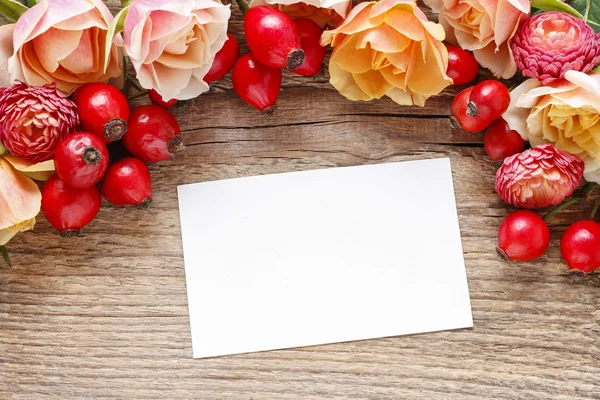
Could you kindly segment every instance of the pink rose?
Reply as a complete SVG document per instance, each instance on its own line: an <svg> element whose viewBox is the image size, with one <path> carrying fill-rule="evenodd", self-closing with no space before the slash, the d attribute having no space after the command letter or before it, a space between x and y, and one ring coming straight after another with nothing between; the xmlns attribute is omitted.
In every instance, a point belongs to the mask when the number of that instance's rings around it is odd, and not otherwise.
<svg viewBox="0 0 600 400"><path fill-rule="evenodd" d="M210 89L203 79L211 67L216 53L220 50L227 39L227 28L231 8L213 0L181 0L176 2L167 0L134 0L130 6L124 25L124 36L126 51L136 71L139 82L144 88L156 90L164 99L176 99L183 100L193 98Z"/></svg>
<svg viewBox="0 0 600 400"><path fill-rule="evenodd" d="M43 0L24 13L15 24L3 26L0 30L0 67L6 67L0 79L0 84L6 86L17 79L35 87L55 82L59 90L69 94L85 82L105 82L122 74L122 54L113 42L111 49L111 53L106 64L104 55L108 27L113 18L105 4L99 0Z"/></svg>
<svg viewBox="0 0 600 400"><path fill-rule="evenodd" d="M529 15L531 8L529 0L423 0L426 4L439 14L439 21L444 26L446 33L446 39L451 43L460 45L464 49L472 51L480 65L491 70L496 77L507 79L513 76L517 70L513 55L508 43L515 34L519 26L521 19Z"/></svg>

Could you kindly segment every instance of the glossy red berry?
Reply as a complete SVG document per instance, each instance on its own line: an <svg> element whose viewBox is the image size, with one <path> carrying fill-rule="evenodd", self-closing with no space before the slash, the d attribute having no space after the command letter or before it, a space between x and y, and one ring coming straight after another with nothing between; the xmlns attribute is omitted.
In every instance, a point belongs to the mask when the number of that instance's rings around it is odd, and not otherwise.
<svg viewBox="0 0 600 400"><path fill-rule="evenodd" d="M467 110L467 114L473 116L478 116L484 119L492 121L502 116L507 109L510 103L510 93L506 87L498 81L494 80L486 80L474 86L469 98L469 102Z"/></svg>
<svg viewBox="0 0 600 400"><path fill-rule="evenodd" d="M507 123L502 117L492 122L487 131L484 138L484 148L489 157L494 161L500 161L515 154L522 152L525 144L525 142L518 132L510 129Z"/></svg>
<svg viewBox="0 0 600 400"><path fill-rule="evenodd" d="M42 195L41 209L46 218L53 227L64 237L77 235L81 229L93 220L98 213L101 205L101 197L99 189L95 185L87 188L79 189L68 186L55 175L45 183L41 191Z"/></svg>
<svg viewBox="0 0 600 400"><path fill-rule="evenodd" d="M101 180L108 166L109 158L108 150L102 139L95 135L85 132L77 132L68 136L60 142L55 151L54 158L55 169L58 177L66 184L74 188L86 188L94 185Z"/></svg>
<svg viewBox="0 0 600 400"><path fill-rule="evenodd" d="M228 39L225 42L223 46L216 54L212 66L204 78L205 83L209 83L222 78L233 68L239 56L239 43L231 34L227 34Z"/></svg>
<svg viewBox="0 0 600 400"><path fill-rule="evenodd" d="M286 68L290 70L294 70L302 64L305 57L304 52L301 48L300 37L298 31L291 18L282 12L269 6L257 6L249 9L244 16L244 29L247 43L250 50L257 60L266 65L275 68Z"/></svg>
<svg viewBox="0 0 600 400"><path fill-rule="evenodd" d="M167 109L177 104L178 100L176 99L171 99L167 101L164 100L160 94L153 89L149 89L148 91L148 95L150 99L153 104L164 108Z"/></svg>
<svg viewBox="0 0 600 400"><path fill-rule="evenodd" d="M86 83L77 89L74 93L73 100L77 106L82 130L88 132L92 133L102 138L107 143L118 140L123 136L127 129L127 124L129 116L129 105L125 96L115 87L111 85L103 83Z"/></svg>
<svg viewBox="0 0 600 400"><path fill-rule="evenodd" d="M238 96L248 103L262 112L269 112L274 110L280 89L282 78L282 74L280 69L267 66L256 60L252 54L246 54L238 59L232 73L232 78L233 86Z"/></svg>
<svg viewBox="0 0 600 400"><path fill-rule="evenodd" d="M451 115L450 120L454 128L463 130L469 132L479 132L484 130L491 124L492 120L485 119L480 116L471 116L467 114L467 109L469 102L469 97L474 87L470 87L460 92L455 98L451 106Z"/></svg>
<svg viewBox="0 0 600 400"><path fill-rule="evenodd" d="M323 30L318 24L311 20L306 18L299 18L294 20L294 23L299 31L301 47L305 54L305 58L302 64L298 68L293 70L292 72L303 76L313 76L320 72L323 66L323 60L326 52L326 48L320 44L320 40Z"/></svg>
<svg viewBox="0 0 600 400"><path fill-rule="evenodd" d="M572 224L565 232L560 243L562 258L570 269L587 273L600 268L600 224L590 220L584 220Z"/></svg>
<svg viewBox="0 0 600 400"><path fill-rule="evenodd" d="M504 257L511 260L526 261L533 260L542 256L548 248L550 237L549 228L543 219L533 212L528 210L520 210L510 214L504 219L500 225L498 233L498 252Z"/></svg>
<svg viewBox="0 0 600 400"><path fill-rule="evenodd" d="M109 167L101 184L101 192L105 199L110 203L117 206L122 206L131 205L144 208L148 207L152 199L151 179L148 167L141 161L134 158L125 158L116 162Z"/></svg>
<svg viewBox="0 0 600 400"><path fill-rule="evenodd" d="M479 66L473 54L457 46L446 45L448 52L448 63L447 74L453 81L454 85L462 85L467 84L473 81L477 75Z"/></svg>
<svg viewBox="0 0 600 400"><path fill-rule="evenodd" d="M175 118L165 109L159 106L153 105L145 105L134 109L131 113L128 131L124 136L122 141L126 149L134 156L146 162L156 162L168 159L184 149L183 140L180 134L180 127Z"/></svg>

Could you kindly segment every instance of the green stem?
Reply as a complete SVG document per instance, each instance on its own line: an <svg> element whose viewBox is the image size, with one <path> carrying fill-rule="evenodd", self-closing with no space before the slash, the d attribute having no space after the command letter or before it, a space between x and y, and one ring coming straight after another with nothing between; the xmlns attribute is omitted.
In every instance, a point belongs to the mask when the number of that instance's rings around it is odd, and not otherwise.
<svg viewBox="0 0 600 400"><path fill-rule="evenodd" d="M236 2L243 16L249 9L249 7L247 3L243 0L236 0Z"/></svg>
<svg viewBox="0 0 600 400"><path fill-rule="evenodd" d="M131 2L131 0L122 0L120 1L122 6L125 7L129 6Z"/></svg>
<svg viewBox="0 0 600 400"><path fill-rule="evenodd" d="M11 264L10 259L6 248L3 244L1 247L0 245L0 253L2 256L2 257L4 260L8 265L10 268Z"/></svg>
<svg viewBox="0 0 600 400"><path fill-rule="evenodd" d="M600 200L598 200L595 205L593 209L592 210L590 219L593 220L595 219L595 216L597 212L600 207Z"/></svg>
<svg viewBox="0 0 600 400"><path fill-rule="evenodd" d="M564 202L554 208L547 213L543 218L544 221L548 222L550 218L559 212L573 204L574 204L583 199L587 197L592 190L596 187L596 183L589 183L582 188L579 194Z"/></svg>
<svg viewBox="0 0 600 400"><path fill-rule="evenodd" d="M134 95L127 97L127 99L128 101L144 96L148 94L148 91L146 90L143 91L138 93Z"/></svg>
<svg viewBox="0 0 600 400"><path fill-rule="evenodd" d="M591 0L586 0L586 7L585 12L583 16L584 22L588 23L588 19L591 6Z"/></svg>
<svg viewBox="0 0 600 400"><path fill-rule="evenodd" d="M134 86L136 90L141 92L145 91L145 89L139 85L135 79L128 74L126 74L126 78L129 83L133 86Z"/></svg>

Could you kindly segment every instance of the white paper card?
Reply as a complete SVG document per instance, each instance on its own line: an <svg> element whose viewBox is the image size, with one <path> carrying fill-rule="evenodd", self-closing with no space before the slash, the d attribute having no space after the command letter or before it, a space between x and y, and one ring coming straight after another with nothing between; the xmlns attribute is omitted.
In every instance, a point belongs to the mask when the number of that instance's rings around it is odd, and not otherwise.
<svg viewBox="0 0 600 400"><path fill-rule="evenodd" d="M435 159L249 177L178 186L178 190L193 352L193 357L206 357L461 328L473 326L449 159Z"/></svg>

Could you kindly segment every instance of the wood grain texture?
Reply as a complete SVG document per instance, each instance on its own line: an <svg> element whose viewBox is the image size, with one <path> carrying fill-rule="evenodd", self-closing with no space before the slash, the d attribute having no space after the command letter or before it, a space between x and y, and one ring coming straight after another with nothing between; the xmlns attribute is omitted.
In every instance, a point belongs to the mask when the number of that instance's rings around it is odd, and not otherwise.
<svg viewBox="0 0 600 400"><path fill-rule="evenodd" d="M429 101L424 108L400 107L388 100L360 103L347 101L328 86L326 77L300 78L287 74L276 115L261 116L234 96L227 77L207 94L172 109L183 128L187 150L177 158L151 166L155 201L149 210L118 209L107 204L79 238L59 239L42 216L34 232L20 234L9 245L14 268L0 267L0 399L233 399L238 400L339 399L600 399L600 281L595 277L576 282L566 277L558 247L560 235L570 221L585 218L597 196L553 219L550 252L537 262L516 264L499 261L494 251L498 223L510 211L493 191L495 167L484 155L481 135L452 132L446 118L453 89ZM192 356L176 191L179 184L251 175L436 157L451 157L459 217L474 318L473 329L193 360ZM237 13L231 28L242 39L240 19ZM108 2L114 13L117 0Z"/></svg>

